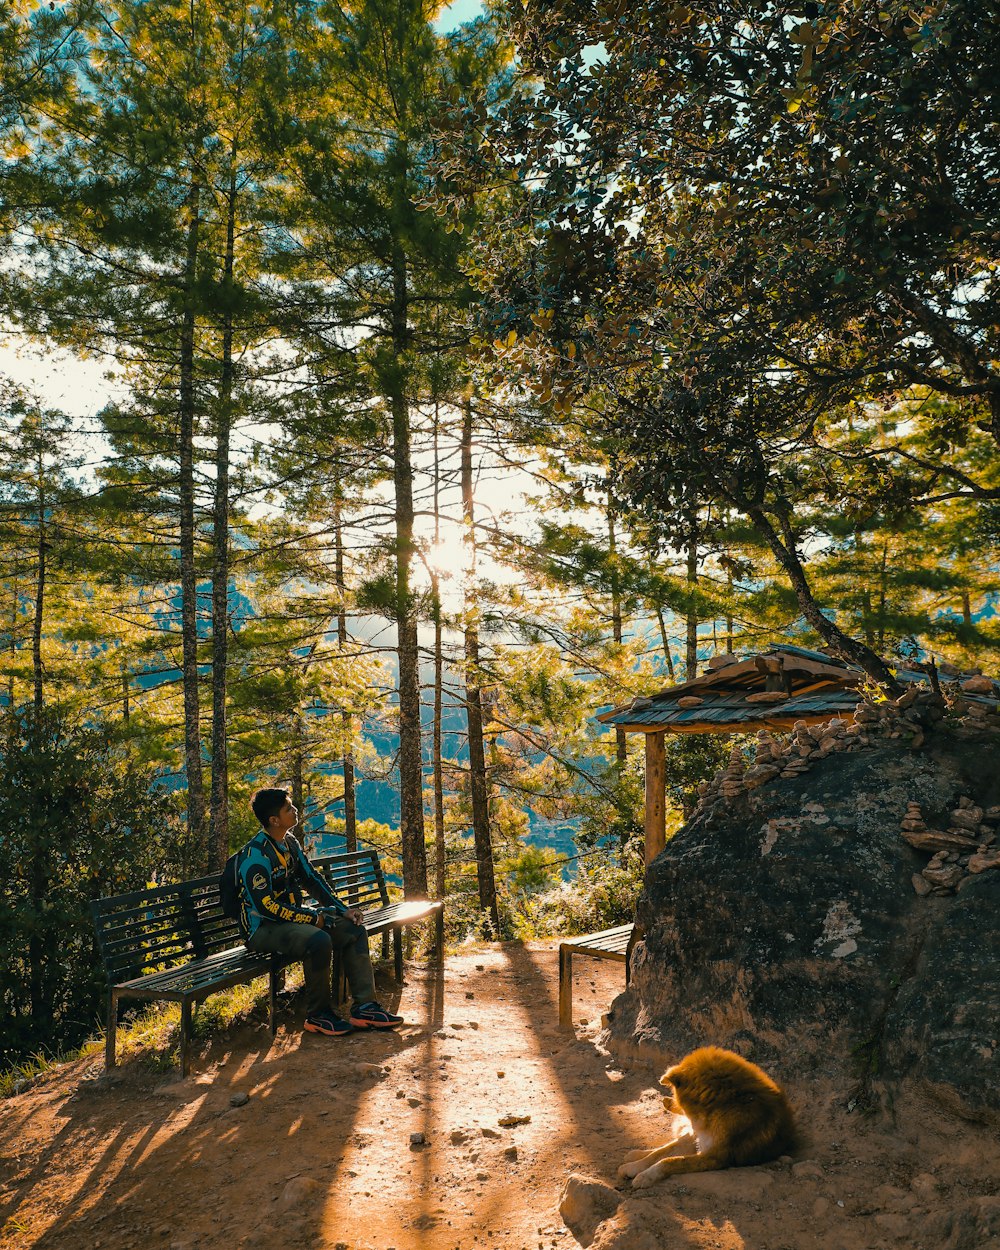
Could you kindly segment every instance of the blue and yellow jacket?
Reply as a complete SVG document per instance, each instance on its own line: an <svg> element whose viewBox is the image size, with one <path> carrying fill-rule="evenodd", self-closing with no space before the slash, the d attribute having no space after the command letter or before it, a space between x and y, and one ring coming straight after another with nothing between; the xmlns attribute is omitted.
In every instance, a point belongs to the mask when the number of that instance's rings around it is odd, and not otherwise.
<svg viewBox="0 0 1000 1250"><path fill-rule="evenodd" d="M281 844L262 830L243 847L239 861L240 923L246 938L252 936L262 922L291 922L320 925L323 909L347 910L310 863L296 838L289 833ZM303 904L303 892L310 894L322 907L314 907Z"/></svg>

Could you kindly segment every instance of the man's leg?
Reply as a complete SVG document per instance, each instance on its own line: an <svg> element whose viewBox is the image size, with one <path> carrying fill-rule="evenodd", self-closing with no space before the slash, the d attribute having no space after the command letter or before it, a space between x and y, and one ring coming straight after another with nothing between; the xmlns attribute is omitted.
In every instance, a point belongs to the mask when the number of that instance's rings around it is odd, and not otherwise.
<svg viewBox="0 0 1000 1250"><path fill-rule="evenodd" d="M327 929L334 945L341 953L344 969L353 999L356 1004L370 1003L376 997L374 974L370 957L367 933L363 926L358 926L342 915L333 916L328 913Z"/></svg>
<svg viewBox="0 0 1000 1250"><path fill-rule="evenodd" d="M368 935L363 926L357 926L343 916L328 919L328 925L334 943L341 952L345 971L352 994L353 1004L350 1014L350 1023L357 1028L391 1028L402 1023L402 1017L385 1010L375 1000L374 976L368 946Z"/></svg>
<svg viewBox="0 0 1000 1250"><path fill-rule="evenodd" d="M263 922L247 943L249 949L262 952L285 954L302 960L306 995L306 1013L309 1017L317 1012L331 1010L331 981L332 945L330 933L308 924L291 922Z"/></svg>

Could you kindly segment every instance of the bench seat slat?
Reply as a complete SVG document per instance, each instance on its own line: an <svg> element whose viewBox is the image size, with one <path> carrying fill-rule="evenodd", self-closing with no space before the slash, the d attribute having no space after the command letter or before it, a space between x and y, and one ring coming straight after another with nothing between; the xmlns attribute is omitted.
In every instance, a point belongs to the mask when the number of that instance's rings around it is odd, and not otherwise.
<svg viewBox="0 0 1000 1250"><path fill-rule="evenodd" d="M602 953L611 956L618 954L624 955L634 928L632 923L595 933L567 939L559 945L571 948L575 951L590 952L598 955Z"/></svg>
<svg viewBox="0 0 1000 1250"><path fill-rule="evenodd" d="M236 968L248 968L252 965L262 964L266 968L271 956L248 950L243 945L236 948L222 951L205 959L195 959L177 968L164 969L161 973L152 973L148 976L138 976L133 980L125 982L119 989L129 989L142 984L154 989L159 985L169 983L170 979L203 978L214 973L224 973Z"/></svg>
<svg viewBox="0 0 1000 1250"><path fill-rule="evenodd" d="M444 905L440 902L414 902L393 903L365 913L364 926L370 933L377 933L397 925L405 925L432 915Z"/></svg>
<svg viewBox="0 0 1000 1250"><path fill-rule="evenodd" d="M118 997L136 999L151 998L182 1002L200 1000L223 989L246 983L257 978L267 976L271 970L271 959L264 958L220 967L214 967L207 969L192 965L174 972L172 977L165 973L162 980L155 977L141 978L118 988ZM153 989L149 988L152 982L157 982Z"/></svg>

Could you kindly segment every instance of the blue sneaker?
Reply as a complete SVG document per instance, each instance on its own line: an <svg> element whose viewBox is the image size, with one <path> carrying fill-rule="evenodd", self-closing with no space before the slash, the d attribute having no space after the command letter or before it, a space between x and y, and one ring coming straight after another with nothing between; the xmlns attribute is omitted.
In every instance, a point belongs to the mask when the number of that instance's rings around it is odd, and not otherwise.
<svg viewBox="0 0 1000 1250"><path fill-rule="evenodd" d="M353 1024L339 1017L330 1008L312 1014L306 1018L304 1025L304 1031L320 1033L326 1036L335 1037L343 1036L353 1032Z"/></svg>
<svg viewBox="0 0 1000 1250"><path fill-rule="evenodd" d="M395 1027L403 1022L403 1017L389 1012L382 1007L377 1002L373 1001L362 1004L353 1004L350 1015L350 1024L357 1029L368 1028L385 1029Z"/></svg>

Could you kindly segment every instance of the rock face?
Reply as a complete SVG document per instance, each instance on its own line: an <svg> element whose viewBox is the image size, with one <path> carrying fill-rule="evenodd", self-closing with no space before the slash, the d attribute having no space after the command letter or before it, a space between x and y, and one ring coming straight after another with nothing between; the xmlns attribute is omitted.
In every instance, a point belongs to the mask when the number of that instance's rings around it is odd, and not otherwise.
<svg viewBox="0 0 1000 1250"><path fill-rule="evenodd" d="M663 1064L700 1045L719 1043L763 1063L779 1076L821 1068L844 1076L846 1099L875 1097L880 1087L909 1077L971 1118L1000 1118L1000 868L961 873L955 892L915 892L928 858L900 835L916 808L943 823L962 798L985 811L1000 802L997 738L954 735L942 728L931 733L919 751L892 739L818 761L807 775L772 777L754 788L710 797L649 868L637 915L645 936L633 949L631 985L609 1011L606 1043L619 1056L639 1055Z"/></svg>

